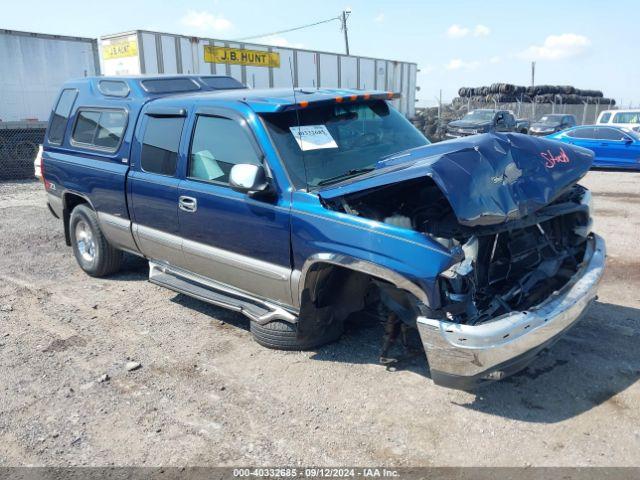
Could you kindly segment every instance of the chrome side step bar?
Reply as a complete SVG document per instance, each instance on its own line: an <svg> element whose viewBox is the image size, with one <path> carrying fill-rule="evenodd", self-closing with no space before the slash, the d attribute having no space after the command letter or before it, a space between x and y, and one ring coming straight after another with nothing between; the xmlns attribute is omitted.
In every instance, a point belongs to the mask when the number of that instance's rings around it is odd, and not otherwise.
<svg viewBox="0 0 640 480"><path fill-rule="evenodd" d="M149 261L149 282L192 297L208 303L242 313L251 320L263 325L275 320L280 320L292 323L297 323L297 316L282 307L248 295L229 287L176 268Z"/></svg>

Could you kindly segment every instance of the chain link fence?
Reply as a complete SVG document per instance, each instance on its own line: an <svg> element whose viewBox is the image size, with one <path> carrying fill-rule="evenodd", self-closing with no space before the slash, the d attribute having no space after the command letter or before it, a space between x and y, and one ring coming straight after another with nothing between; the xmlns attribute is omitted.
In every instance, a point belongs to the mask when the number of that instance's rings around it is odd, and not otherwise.
<svg viewBox="0 0 640 480"><path fill-rule="evenodd" d="M488 102L474 99L459 99L449 104L443 104L437 107L416 108L416 115L413 120L414 125L425 134L430 141L435 142L445 140L446 127L449 122L460 119L468 112L475 109L496 109L512 111L516 118L526 120L532 123L538 120L546 114L570 114L576 117L577 124L593 124L602 110L615 109L616 107L607 103L591 103L575 104L520 102L501 103L492 101Z"/></svg>
<svg viewBox="0 0 640 480"><path fill-rule="evenodd" d="M475 101L470 99L461 99L460 104L463 108L465 112L476 109L485 108L508 110L512 111L518 119L525 119L534 122L540 119L543 115L550 114L570 114L575 116L578 124L581 125L595 123L600 112L615 108L614 103L589 103L585 102L581 104L564 104L560 102L550 103L524 102L499 103L497 102Z"/></svg>
<svg viewBox="0 0 640 480"><path fill-rule="evenodd" d="M32 178L34 175L34 162L39 146L43 141L46 127L44 124L31 124L25 123L23 124L0 125L0 181L5 180L23 179Z"/></svg>

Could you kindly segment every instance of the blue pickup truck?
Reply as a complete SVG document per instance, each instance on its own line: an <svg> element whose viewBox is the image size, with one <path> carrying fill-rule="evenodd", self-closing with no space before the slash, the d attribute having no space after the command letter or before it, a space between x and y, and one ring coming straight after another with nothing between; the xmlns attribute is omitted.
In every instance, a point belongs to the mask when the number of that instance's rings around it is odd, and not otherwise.
<svg viewBox="0 0 640 480"><path fill-rule="evenodd" d="M91 276L106 276L119 270L124 252L148 258L150 282L247 315L255 339L267 348L310 349L340 338L346 318L358 318L357 312L374 312L387 323L381 358L388 359L388 346L409 329L418 329L434 383L464 389L502 378L523 368L578 320L595 296L604 266L604 240L591 232L590 193L577 183L590 168L593 156L589 150L513 133L490 133L431 145L389 102L395 95L390 92L328 89L249 90L228 77L184 77L89 77L65 83L54 106L43 149L42 172L51 214L60 219L66 239L82 269Z"/></svg>

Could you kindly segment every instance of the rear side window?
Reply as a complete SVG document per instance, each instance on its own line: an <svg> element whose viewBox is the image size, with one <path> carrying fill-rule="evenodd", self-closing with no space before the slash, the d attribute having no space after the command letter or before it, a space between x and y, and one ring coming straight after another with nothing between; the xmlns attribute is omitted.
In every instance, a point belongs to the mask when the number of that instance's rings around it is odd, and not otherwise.
<svg viewBox="0 0 640 480"><path fill-rule="evenodd" d="M192 143L189 166L189 177L210 181L221 182L227 184L229 180L229 173L233 165L245 163L259 165L260 161L247 133L236 121L221 117L200 116L197 121Z"/></svg>
<svg viewBox="0 0 640 480"><path fill-rule="evenodd" d="M580 128L567 133L568 136L576 138L587 139L591 139L595 138L595 129L593 128Z"/></svg>
<svg viewBox="0 0 640 480"><path fill-rule="evenodd" d="M69 116L77 95L77 90L73 89L64 89L61 94L52 116L49 127L48 139L50 143L60 145L63 140Z"/></svg>
<svg viewBox="0 0 640 480"><path fill-rule="evenodd" d="M100 110L96 109L86 110L80 109L77 114L77 118L72 137L73 142L89 148L101 149L111 151L117 150L123 136L127 121L127 116L124 111L116 110Z"/></svg>
<svg viewBox="0 0 640 480"><path fill-rule="evenodd" d="M611 117L611 113L604 113L601 117L598 123L608 123Z"/></svg>
<svg viewBox="0 0 640 480"><path fill-rule="evenodd" d="M185 119L184 117L153 117L149 116L143 138L141 156L141 166L144 171L163 175L172 176L176 174L177 158L177 153L179 149L180 140Z"/></svg>

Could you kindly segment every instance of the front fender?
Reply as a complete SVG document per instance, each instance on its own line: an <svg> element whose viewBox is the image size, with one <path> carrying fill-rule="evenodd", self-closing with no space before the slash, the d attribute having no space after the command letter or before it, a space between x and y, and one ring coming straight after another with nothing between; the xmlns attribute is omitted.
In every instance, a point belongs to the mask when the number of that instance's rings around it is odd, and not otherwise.
<svg viewBox="0 0 640 480"><path fill-rule="evenodd" d="M424 304L437 308L439 300L435 285L436 276L457 261L450 252L421 233L356 216L325 209L316 195L295 191L292 212L292 245L295 270L300 272L292 286L294 299L300 300L310 268L317 263L330 263L362 272L387 281L413 294Z"/></svg>

